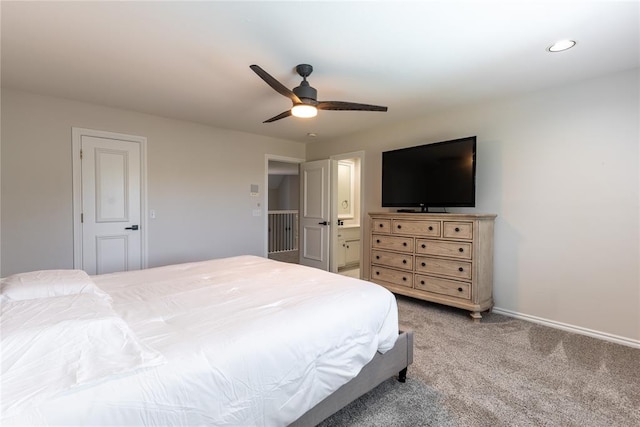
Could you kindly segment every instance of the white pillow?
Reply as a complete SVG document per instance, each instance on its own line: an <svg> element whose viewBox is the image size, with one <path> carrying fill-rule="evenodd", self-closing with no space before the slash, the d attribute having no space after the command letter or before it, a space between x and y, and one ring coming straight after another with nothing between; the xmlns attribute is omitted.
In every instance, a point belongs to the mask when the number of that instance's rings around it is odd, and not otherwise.
<svg viewBox="0 0 640 427"><path fill-rule="evenodd" d="M1 295L0 300L5 301L17 301L31 299L70 295L85 293L91 293L107 298L111 298L96 285L85 271L81 270L42 270L16 274L0 279L0 289Z"/></svg>
<svg viewBox="0 0 640 427"><path fill-rule="evenodd" d="M62 392L83 385L91 385L114 377L133 373L140 369L159 365L167 362L161 354L140 342L124 320L115 313L108 300L88 292L54 298L43 298L3 303L0 318L2 358L1 363L0 382L2 386L1 412L3 419L18 415L30 407Z"/></svg>

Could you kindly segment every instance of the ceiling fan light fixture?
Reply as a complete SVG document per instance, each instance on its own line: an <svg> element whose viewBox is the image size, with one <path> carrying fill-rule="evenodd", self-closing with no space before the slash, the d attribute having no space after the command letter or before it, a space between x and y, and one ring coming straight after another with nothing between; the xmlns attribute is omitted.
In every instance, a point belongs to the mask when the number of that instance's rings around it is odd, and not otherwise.
<svg viewBox="0 0 640 427"><path fill-rule="evenodd" d="M315 106L306 104L295 104L291 110L291 114L296 117L305 118L311 118L317 116L317 109Z"/></svg>

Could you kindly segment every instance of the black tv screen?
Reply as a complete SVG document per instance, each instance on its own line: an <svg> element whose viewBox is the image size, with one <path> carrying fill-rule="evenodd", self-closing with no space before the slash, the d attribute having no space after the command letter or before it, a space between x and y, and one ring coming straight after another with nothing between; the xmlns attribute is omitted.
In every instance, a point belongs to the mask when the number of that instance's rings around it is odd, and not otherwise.
<svg viewBox="0 0 640 427"><path fill-rule="evenodd" d="M420 207L423 212L427 212L429 207L475 207L476 143L476 136L382 152L382 207Z"/></svg>

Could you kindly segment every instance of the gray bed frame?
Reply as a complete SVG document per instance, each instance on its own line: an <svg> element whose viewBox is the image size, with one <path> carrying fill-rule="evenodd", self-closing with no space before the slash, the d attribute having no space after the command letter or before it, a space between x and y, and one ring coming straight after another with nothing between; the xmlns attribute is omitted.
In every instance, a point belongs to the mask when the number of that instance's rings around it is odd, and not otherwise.
<svg viewBox="0 0 640 427"><path fill-rule="evenodd" d="M383 354L377 353L371 361L363 367L359 374L307 412L294 422L290 426L301 427L315 426L350 403L376 387L384 381L396 375L401 382L405 381L408 366L413 362L413 331L400 331L399 337L392 349Z"/></svg>

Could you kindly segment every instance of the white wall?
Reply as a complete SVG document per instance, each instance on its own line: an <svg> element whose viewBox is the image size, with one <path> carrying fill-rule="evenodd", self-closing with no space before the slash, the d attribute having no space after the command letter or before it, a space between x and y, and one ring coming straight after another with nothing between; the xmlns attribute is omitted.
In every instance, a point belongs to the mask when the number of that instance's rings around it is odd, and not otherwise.
<svg viewBox="0 0 640 427"><path fill-rule="evenodd" d="M299 179L298 175L269 175L268 179L269 183L268 208L270 210L299 210Z"/></svg>
<svg viewBox="0 0 640 427"><path fill-rule="evenodd" d="M193 123L157 117L128 111L3 89L1 96L2 106L1 209L2 261L0 276L34 269L69 268L73 267L71 136L72 126L144 136L148 139L148 208L156 210L157 218L148 222L149 266L243 254L265 255L264 218L251 216L264 197L250 197L250 184L258 184L264 192L265 154L297 158L305 158L305 144L214 128ZM264 216L267 207L261 207Z"/></svg>
<svg viewBox="0 0 640 427"><path fill-rule="evenodd" d="M285 175L279 189L279 209L286 210L299 210L299 190L300 184L298 175Z"/></svg>
<svg viewBox="0 0 640 427"><path fill-rule="evenodd" d="M639 69L565 86L521 97L435 114L384 129L377 129L339 140L308 144L307 159L314 160L345 152L365 150L366 211L381 211L381 151L474 135L478 136L477 203L476 209L458 209L458 211L496 213L494 295L497 308L583 329L640 343L640 236ZM364 244L368 244L367 229Z"/></svg>

